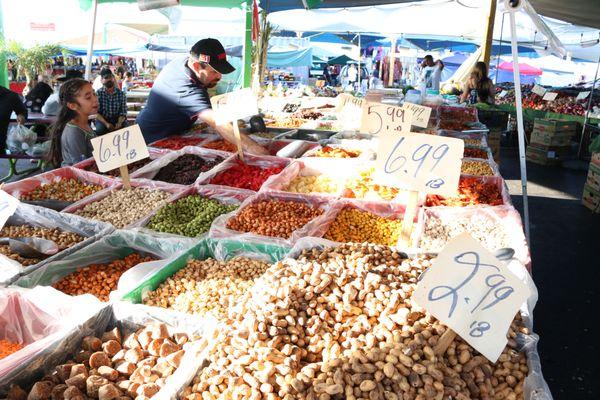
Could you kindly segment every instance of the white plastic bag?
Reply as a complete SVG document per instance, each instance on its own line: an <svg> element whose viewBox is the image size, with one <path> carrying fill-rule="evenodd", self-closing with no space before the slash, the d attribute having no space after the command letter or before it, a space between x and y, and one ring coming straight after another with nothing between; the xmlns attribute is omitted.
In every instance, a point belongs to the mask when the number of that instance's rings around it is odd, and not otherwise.
<svg viewBox="0 0 600 400"><path fill-rule="evenodd" d="M14 153L22 153L33 147L37 139L37 134L33 131L27 128L23 124L18 124L10 130L8 134L6 143L9 150Z"/></svg>

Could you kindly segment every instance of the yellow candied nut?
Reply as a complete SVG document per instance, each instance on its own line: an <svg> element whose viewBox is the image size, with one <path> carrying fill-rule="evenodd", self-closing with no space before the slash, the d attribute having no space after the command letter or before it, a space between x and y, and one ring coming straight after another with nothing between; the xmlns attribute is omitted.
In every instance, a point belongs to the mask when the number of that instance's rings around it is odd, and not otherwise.
<svg viewBox="0 0 600 400"><path fill-rule="evenodd" d="M373 168L361 172L357 177L349 180L346 186L353 194L345 197L350 197L362 199L376 199L392 200L398 195L399 191L398 189L386 186L376 184L373 182L372 175L374 172Z"/></svg>
<svg viewBox="0 0 600 400"><path fill-rule="evenodd" d="M361 243L366 242L384 245L393 246L397 244L402 228L402 224L400 220L395 220L384 218L372 213L353 208L344 208L338 215L334 221L330 226L324 237L337 242L354 242Z"/></svg>
<svg viewBox="0 0 600 400"><path fill-rule="evenodd" d="M339 190L340 184L330 177L323 175L319 175L317 176L298 176L292 180L285 190L290 192L303 193L337 193Z"/></svg>

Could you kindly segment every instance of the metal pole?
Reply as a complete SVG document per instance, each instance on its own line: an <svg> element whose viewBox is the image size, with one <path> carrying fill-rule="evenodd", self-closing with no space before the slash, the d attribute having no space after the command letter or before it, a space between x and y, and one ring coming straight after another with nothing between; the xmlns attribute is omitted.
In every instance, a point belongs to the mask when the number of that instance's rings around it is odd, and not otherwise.
<svg viewBox="0 0 600 400"><path fill-rule="evenodd" d="M487 23L486 28L486 36L483 45L482 57L482 61L489 65L492 46L493 40L493 32L496 12L497 4L497 0L490 0L490 5Z"/></svg>
<svg viewBox="0 0 600 400"><path fill-rule="evenodd" d="M389 72L388 83L388 87L394 87L394 68L395 64L396 46L396 38L394 37L391 42L391 51L389 57Z"/></svg>
<svg viewBox="0 0 600 400"><path fill-rule="evenodd" d="M581 154L584 137L586 130L589 117L589 113L592 105L593 96L595 88L596 83L598 78L598 68L600 65L600 55L597 62L597 66L594 79L592 83L592 87L589 96L587 108L584 118L584 125L583 123L582 133L579 145L578 152L578 158L580 158Z"/></svg>
<svg viewBox="0 0 600 400"><path fill-rule="evenodd" d="M243 50L243 87L245 88L250 87L252 78L252 56L251 58L252 50L252 42L253 4L253 0L246 0L245 4L246 10L245 33L245 38Z"/></svg>
<svg viewBox="0 0 600 400"><path fill-rule="evenodd" d="M495 75L495 85L497 85L498 74L499 70L498 67L500 59L500 56L502 52L503 35L503 31L505 16L504 12L502 15L501 32L500 42L499 49L497 56L496 70Z"/></svg>
<svg viewBox="0 0 600 400"><path fill-rule="evenodd" d="M359 49L358 66L358 89L356 90L360 91L361 87L361 54L362 56L361 47L361 37L359 32L358 35L358 45Z"/></svg>
<svg viewBox="0 0 600 400"><path fill-rule="evenodd" d="M92 7L92 20L89 39L88 44L86 65L85 72L85 79L90 81L91 77L91 71L92 59L94 43L95 29L97 13L98 0L93 0Z"/></svg>
<svg viewBox="0 0 600 400"><path fill-rule="evenodd" d="M519 152L522 190L524 214L525 235L530 245L529 214L528 206L527 185L526 160L525 153L525 138L523 118L522 98L520 78L520 70L518 62L518 49L516 31L515 13L510 11L511 45L513 61L513 67L515 94L516 110L518 134Z"/></svg>

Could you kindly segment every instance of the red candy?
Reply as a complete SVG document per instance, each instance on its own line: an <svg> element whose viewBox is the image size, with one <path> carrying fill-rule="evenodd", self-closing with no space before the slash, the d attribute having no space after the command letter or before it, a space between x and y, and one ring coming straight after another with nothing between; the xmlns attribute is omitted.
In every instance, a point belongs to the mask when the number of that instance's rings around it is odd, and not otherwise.
<svg viewBox="0 0 600 400"><path fill-rule="evenodd" d="M175 136L160 140L156 142L151 145L153 147L169 149L174 150L178 150L184 147L189 146L193 146L197 145L204 140L203 138L193 137L180 137Z"/></svg>
<svg viewBox="0 0 600 400"><path fill-rule="evenodd" d="M219 174L210 181L211 184L233 187L258 191L269 176L280 173L284 167L283 165L274 167L266 168L242 163L241 161L237 160L236 164Z"/></svg>

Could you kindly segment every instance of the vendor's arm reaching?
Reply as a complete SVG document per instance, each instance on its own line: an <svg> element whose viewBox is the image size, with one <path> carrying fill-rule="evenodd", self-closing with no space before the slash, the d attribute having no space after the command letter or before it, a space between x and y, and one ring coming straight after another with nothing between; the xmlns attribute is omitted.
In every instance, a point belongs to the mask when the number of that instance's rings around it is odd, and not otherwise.
<svg viewBox="0 0 600 400"><path fill-rule="evenodd" d="M228 123L225 125L217 125L214 118L214 109L206 109L199 114L200 119L201 119L214 129L227 141L236 145L236 140L232 125ZM263 147L259 145L243 133L240 133L241 142L243 151L256 155L269 155L268 151Z"/></svg>

